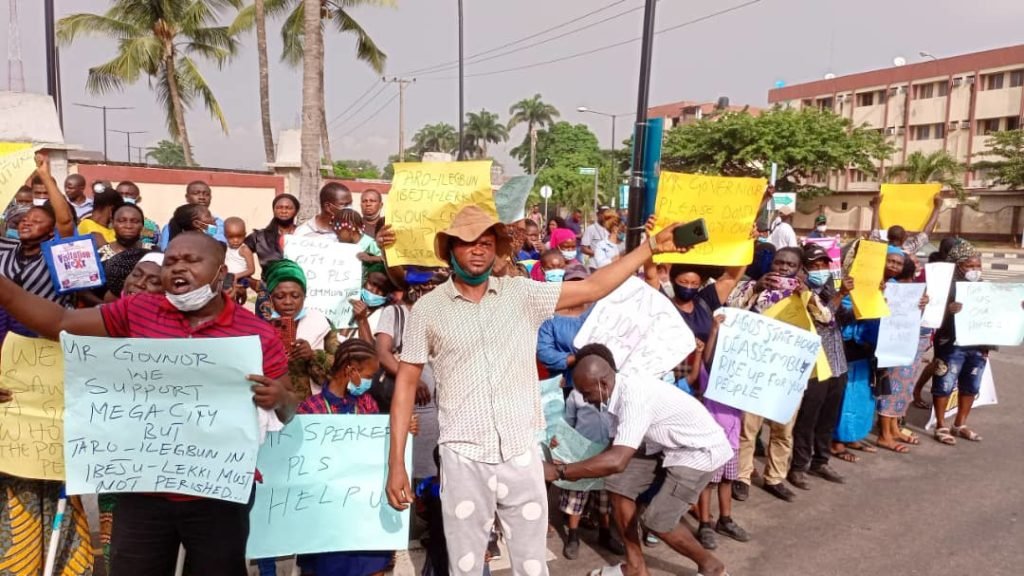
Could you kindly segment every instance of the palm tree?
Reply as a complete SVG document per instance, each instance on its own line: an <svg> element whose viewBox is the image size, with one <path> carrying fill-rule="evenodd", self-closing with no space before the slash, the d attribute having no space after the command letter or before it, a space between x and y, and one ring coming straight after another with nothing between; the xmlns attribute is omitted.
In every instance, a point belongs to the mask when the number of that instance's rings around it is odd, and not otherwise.
<svg viewBox="0 0 1024 576"><path fill-rule="evenodd" d="M509 136L508 129L505 125L501 123L497 114L482 109L479 113L468 112L464 131L467 148L475 152L478 158L486 158L488 143L496 144L507 141Z"/></svg>
<svg viewBox="0 0 1024 576"><path fill-rule="evenodd" d="M167 140L160 140L155 147L147 147L146 159L152 159L158 164L162 166L181 166L186 165L185 153L181 144Z"/></svg>
<svg viewBox="0 0 1024 576"><path fill-rule="evenodd" d="M962 178L965 169L963 164L943 149L927 154L916 151L907 156L903 164L892 167L888 173L889 179L897 179L907 183L927 183L932 182L942 184L944 188L949 188L959 197L963 197L964 192Z"/></svg>
<svg viewBox="0 0 1024 576"><path fill-rule="evenodd" d="M302 106L302 116L300 146L300 189L299 198L302 212L300 216L307 219L317 212L321 157L321 132L324 119L324 105L322 85L323 53L323 37L319 10L321 0L303 0L305 53L303 59Z"/></svg>
<svg viewBox="0 0 1024 576"><path fill-rule="evenodd" d="M509 112L511 116L508 122L508 130L512 130L516 126L523 123L527 124L530 147L529 151L530 161L530 174L535 174L535 165L537 134L537 130L551 125L560 114L554 106L542 102L540 94L536 94L531 98L521 100L510 107Z"/></svg>
<svg viewBox="0 0 1024 576"><path fill-rule="evenodd" d="M448 123L441 122L436 124L429 124L422 127L413 137L413 146L419 156L426 152L433 152L450 153L458 147L458 135L456 129Z"/></svg>
<svg viewBox="0 0 1024 576"><path fill-rule="evenodd" d="M197 56L212 60L222 67L236 51L237 44L228 27L215 25L218 13L225 8L239 8L242 0L115 0L111 8L101 15L84 13L73 14L59 20L56 32L59 42L66 46L82 35L100 35L118 40L117 55L110 61L89 69L86 87L92 94L103 94L137 82L141 76L147 76L156 89L158 101L164 106L169 133L182 147L186 164L194 164L184 114L198 97L214 119L218 120L224 133L228 132L227 123L219 104L193 58Z"/></svg>

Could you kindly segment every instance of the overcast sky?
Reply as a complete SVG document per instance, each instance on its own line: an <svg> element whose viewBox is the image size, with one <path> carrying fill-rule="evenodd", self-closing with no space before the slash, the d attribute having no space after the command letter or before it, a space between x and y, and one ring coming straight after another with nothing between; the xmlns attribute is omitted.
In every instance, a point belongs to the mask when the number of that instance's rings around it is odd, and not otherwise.
<svg viewBox="0 0 1024 576"><path fill-rule="evenodd" d="M896 55L915 63L921 50L941 57L1021 43L1020 24L1024 19L1024 1L990 0L965 4L962 0L862 0L853 3L821 0L756 0L749 6L656 36L650 105L728 96L734 104L766 105L767 92L779 79L789 84L889 66ZM616 141L627 138L636 101L639 41L562 62L466 79L466 111L490 110L507 119L510 104L537 93L560 110L565 121L588 123L607 147L611 141L611 119L575 111L581 105L609 113L628 113L618 120ZM198 162L208 166L262 169L264 160L259 115L257 66L254 33L243 39L238 56L222 70L205 62L202 67L227 116L231 134L225 136L200 106L187 114L188 126ZM72 102L135 107L128 111L109 111L108 128L149 131L133 138L133 145L151 145L167 136L163 114L145 80L120 93L89 95L84 88L88 68L112 58L116 44L106 39L83 38L61 55L66 141L96 150L102 150L101 112L73 107ZM353 14L388 55L386 74L392 76L457 59L457 0L398 0L398 8L359 8ZM466 57L509 43L608 5L616 0L465 0ZM576 24L566 25L532 42L625 12L622 16L571 35L503 57L466 66L467 75L530 65L640 37L643 0L621 0L609 9ZM391 102L376 117L369 117L397 93L397 86L390 85L349 121L335 122L330 129L334 158L369 159L381 165L398 147L398 99ZM326 34L327 120L335 118L379 79L369 67L355 60L353 39L331 31ZM443 121L458 124L458 81L453 70L419 75L406 92L407 141L421 125ZM272 115L275 131L298 127L301 107L301 73L280 63L279 21L268 23ZM41 0L19 0L21 39L28 91L46 92ZM663 30L752 0L660 0L656 27ZM110 3L102 0L56 0L58 18L73 12L103 12ZM513 173L520 170L506 152L522 140L525 128L517 128L508 144L490 147L493 155ZM108 135L111 160L126 159L124 134ZM7 47L8 15L5 1L0 13L1 46ZM0 83L6 90L6 73Z"/></svg>

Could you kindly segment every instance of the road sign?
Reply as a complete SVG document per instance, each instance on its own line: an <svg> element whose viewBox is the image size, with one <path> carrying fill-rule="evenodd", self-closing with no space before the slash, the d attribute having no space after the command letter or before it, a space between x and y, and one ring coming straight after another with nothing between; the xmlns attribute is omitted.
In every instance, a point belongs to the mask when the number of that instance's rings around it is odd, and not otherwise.
<svg viewBox="0 0 1024 576"><path fill-rule="evenodd" d="M795 209L796 201L796 193L774 193L773 198L774 206L776 210L783 206L789 206Z"/></svg>
<svg viewBox="0 0 1024 576"><path fill-rule="evenodd" d="M592 167L579 167L579 175L596 175L597 169Z"/></svg>
<svg viewBox="0 0 1024 576"><path fill-rule="evenodd" d="M539 193L540 197L544 199L549 199L552 195L553 191L551 187L547 185L545 185L540 188Z"/></svg>

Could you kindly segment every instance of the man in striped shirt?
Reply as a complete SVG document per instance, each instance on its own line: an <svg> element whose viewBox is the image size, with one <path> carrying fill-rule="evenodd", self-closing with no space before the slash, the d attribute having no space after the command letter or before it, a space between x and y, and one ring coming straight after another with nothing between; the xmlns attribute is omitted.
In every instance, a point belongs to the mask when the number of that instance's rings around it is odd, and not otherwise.
<svg viewBox="0 0 1024 576"><path fill-rule="evenodd" d="M705 576L720 576L725 574L724 564L701 546L688 527L680 524L680 520L718 470L732 458L733 451L724 432L700 402L676 387L653 377L635 376L617 378L614 357L608 348L600 344L589 344L579 351L573 377L576 388L590 404L601 407L607 402L607 410L612 418L612 446L600 454L580 462L568 464L545 463L545 476L547 481L608 477L604 485L611 494L617 523L626 545L627 563L621 570L628 576L647 574L637 523L656 535L677 551L697 563L699 573ZM648 456L661 452L662 464L666 471L665 481L644 513L638 517L634 500L654 484L657 460Z"/></svg>
<svg viewBox="0 0 1024 576"><path fill-rule="evenodd" d="M27 292L5 275L0 275L0 306L30 329L47 338L57 340L62 330L75 335L145 338L213 338L255 335L260 338L263 360L263 374L249 375L255 405L266 410L274 410L280 422L287 422L294 415L296 400L291 391L284 348L273 328L220 292L226 269L224 264L225 246L207 235L188 231L177 236L168 247L161 272L164 294L140 293L97 308L71 310ZM249 530L248 506L220 500L157 494L123 494L119 496L111 546L111 576L172 573L175 566L179 544L184 545L193 575L246 576L245 548Z"/></svg>

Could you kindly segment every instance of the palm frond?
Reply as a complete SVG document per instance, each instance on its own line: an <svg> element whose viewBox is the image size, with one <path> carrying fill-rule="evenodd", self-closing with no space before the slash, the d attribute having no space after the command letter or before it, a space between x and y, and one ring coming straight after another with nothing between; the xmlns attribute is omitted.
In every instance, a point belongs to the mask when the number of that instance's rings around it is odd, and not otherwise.
<svg viewBox="0 0 1024 576"><path fill-rule="evenodd" d="M212 117L220 123L222 129L225 134L229 133L227 122L222 110L212 90L199 70L194 61L190 58L183 56L177 60L176 67L181 80L180 85L181 91L190 93L199 97Z"/></svg>
<svg viewBox="0 0 1024 576"><path fill-rule="evenodd" d="M145 31L128 22L122 21L107 15L102 15L80 13L70 15L60 19L57 23L55 32L58 43L63 46L67 46L80 36L105 36L120 39L136 37L143 35Z"/></svg>
<svg viewBox="0 0 1024 576"><path fill-rule="evenodd" d="M249 31L255 28L256 16L255 4L251 4L239 10L232 22L228 27L228 33L233 36Z"/></svg>
<svg viewBox="0 0 1024 576"><path fill-rule="evenodd" d="M89 69L86 83L86 87L89 92L95 94L102 94L122 89L125 84L132 84L138 80L141 75L152 75L161 67L160 56L162 49L157 39L153 37L145 37L122 41L117 55L108 62Z"/></svg>
<svg viewBox="0 0 1024 576"><path fill-rule="evenodd" d="M213 27L197 29L186 35L191 41L185 45L198 44L219 49L219 51L212 52L209 57L218 60L218 64L223 64L227 58L236 54L239 42L236 37L230 33L230 27L218 26Z"/></svg>
<svg viewBox="0 0 1024 576"><path fill-rule="evenodd" d="M363 27L344 9L334 9L332 13L332 21L339 32L350 32L356 34L356 54L358 59L369 64L376 73L382 73L386 64L387 56L375 43Z"/></svg>
<svg viewBox="0 0 1024 576"><path fill-rule="evenodd" d="M282 42L283 43L281 60L291 66L298 66L302 61L304 45L304 10L303 3L299 2L288 16L282 26L281 32Z"/></svg>

